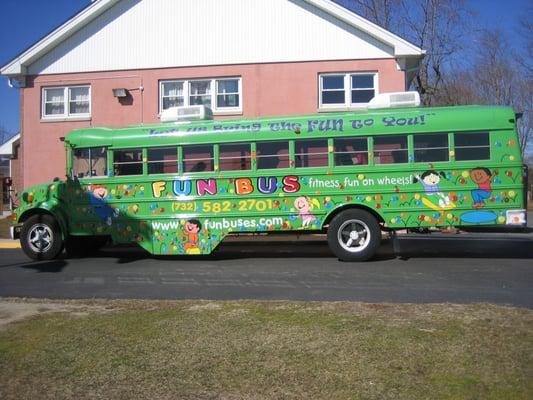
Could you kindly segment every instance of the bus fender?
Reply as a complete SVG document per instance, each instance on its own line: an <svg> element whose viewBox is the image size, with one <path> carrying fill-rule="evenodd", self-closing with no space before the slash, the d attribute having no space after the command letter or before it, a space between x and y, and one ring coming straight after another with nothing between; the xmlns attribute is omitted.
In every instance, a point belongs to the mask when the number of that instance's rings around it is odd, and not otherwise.
<svg viewBox="0 0 533 400"><path fill-rule="evenodd" d="M328 225L335 216L344 211L350 209L361 209L366 211L373 215L377 219L378 223L383 224L384 220L383 216L374 209L362 204L344 204L330 211L326 216L323 223L322 222L322 227Z"/></svg>
<svg viewBox="0 0 533 400"><path fill-rule="evenodd" d="M29 218L34 215L41 214L46 214L50 215L55 218L59 225L60 226L62 238L65 239L68 235L68 226L67 219L65 214L59 206L58 208L57 202L52 201L48 203L46 207L41 206L29 209L25 211L20 215L18 219L18 223L22 224Z"/></svg>

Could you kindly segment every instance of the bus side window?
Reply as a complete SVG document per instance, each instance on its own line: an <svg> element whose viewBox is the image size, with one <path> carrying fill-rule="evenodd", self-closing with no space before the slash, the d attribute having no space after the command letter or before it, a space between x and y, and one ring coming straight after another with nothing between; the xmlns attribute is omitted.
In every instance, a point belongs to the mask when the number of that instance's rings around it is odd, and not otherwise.
<svg viewBox="0 0 533 400"><path fill-rule="evenodd" d="M113 152L114 158L113 167L114 165L114 175L128 176L129 175L142 175L142 168L143 164L142 157L142 149L129 149L127 150L116 150Z"/></svg>
<svg viewBox="0 0 533 400"><path fill-rule="evenodd" d="M490 160L490 151L489 132L473 132L471 133L454 133L455 157L455 161L482 160Z"/></svg>
<svg viewBox="0 0 533 400"><path fill-rule="evenodd" d="M73 153L73 176L80 178L86 177L107 176L107 149L104 147L94 147L96 148L75 149Z"/></svg>
<svg viewBox="0 0 533 400"><path fill-rule="evenodd" d="M247 142L242 144L223 144L219 145L219 167L221 171L247 170L251 170L251 145Z"/></svg>
<svg viewBox="0 0 533 400"><path fill-rule="evenodd" d="M334 154L335 166L358 165L368 165L368 147L367 138L334 138Z"/></svg>
<svg viewBox="0 0 533 400"><path fill-rule="evenodd" d="M257 169L289 168L289 145L287 141L283 142L280 141L276 142L258 142L256 146L257 158Z"/></svg>
<svg viewBox="0 0 533 400"><path fill-rule="evenodd" d="M414 134L414 158L415 162L430 162L449 161L448 134Z"/></svg>
<svg viewBox="0 0 533 400"><path fill-rule="evenodd" d="M408 163L408 151L407 136L401 135L396 135L394 136L378 136L373 138L374 144L374 164Z"/></svg>
<svg viewBox="0 0 533 400"><path fill-rule="evenodd" d="M150 148L147 150L148 162L148 174L178 173L177 147L167 147L165 148Z"/></svg>
<svg viewBox="0 0 533 400"><path fill-rule="evenodd" d="M295 161L296 167L321 167L328 166L328 146L327 139L312 139L310 140L297 140L295 143Z"/></svg>
<svg viewBox="0 0 533 400"><path fill-rule="evenodd" d="M184 172L206 172L214 170L214 154L212 145L196 145L192 146L183 146L183 168Z"/></svg>

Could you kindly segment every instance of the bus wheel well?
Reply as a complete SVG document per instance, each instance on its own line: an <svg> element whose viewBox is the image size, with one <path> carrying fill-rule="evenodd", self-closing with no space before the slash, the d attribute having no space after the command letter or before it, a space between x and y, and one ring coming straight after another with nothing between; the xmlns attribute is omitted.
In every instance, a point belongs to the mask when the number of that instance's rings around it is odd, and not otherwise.
<svg viewBox="0 0 533 400"><path fill-rule="evenodd" d="M346 210L353 209L359 209L364 210L368 212L375 217L379 224L385 223L384 222L384 220L380 214L379 214L373 209L369 207L362 205L354 204L350 204L352 205L345 205L336 209L327 216L325 220L323 225L328 225L336 215Z"/></svg>
<svg viewBox="0 0 533 400"><path fill-rule="evenodd" d="M36 208L38 209L31 209L24 212L19 218L19 222L22 223L34 215L43 214L49 215L55 219L57 220L57 218L54 214L47 210Z"/></svg>

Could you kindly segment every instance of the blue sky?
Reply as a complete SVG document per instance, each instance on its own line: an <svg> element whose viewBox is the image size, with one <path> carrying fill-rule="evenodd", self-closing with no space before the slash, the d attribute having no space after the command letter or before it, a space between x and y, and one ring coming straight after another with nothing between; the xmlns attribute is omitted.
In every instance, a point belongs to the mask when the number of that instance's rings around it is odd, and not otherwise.
<svg viewBox="0 0 533 400"><path fill-rule="evenodd" d="M5 65L20 53L89 4L91 0L2 0L2 12L0 16L0 65ZM479 26L483 25L488 27L497 26L508 33L515 40L520 40L515 31L516 21L524 12L526 7L533 0L467 0L467 4L479 15ZM1 77L0 82L0 126L13 133L19 132L19 97L18 90L9 88L5 77Z"/></svg>

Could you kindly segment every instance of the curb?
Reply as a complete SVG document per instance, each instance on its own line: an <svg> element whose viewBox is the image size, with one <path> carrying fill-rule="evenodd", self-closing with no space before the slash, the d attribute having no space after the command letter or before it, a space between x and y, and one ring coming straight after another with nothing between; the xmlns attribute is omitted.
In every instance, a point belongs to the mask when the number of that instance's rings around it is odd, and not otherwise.
<svg viewBox="0 0 533 400"><path fill-rule="evenodd" d="M20 249L21 247L20 242L18 241L14 241L8 240L10 241L5 240L7 241L0 241L0 249Z"/></svg>

